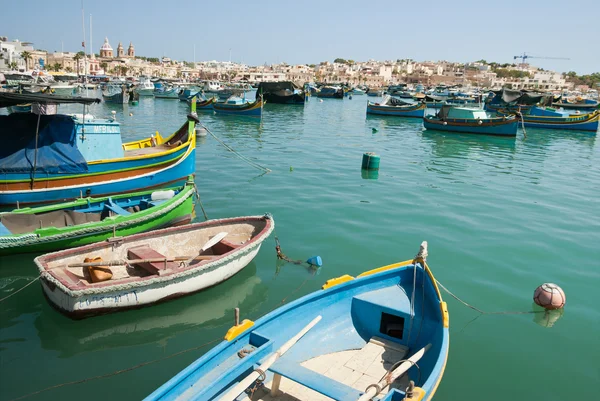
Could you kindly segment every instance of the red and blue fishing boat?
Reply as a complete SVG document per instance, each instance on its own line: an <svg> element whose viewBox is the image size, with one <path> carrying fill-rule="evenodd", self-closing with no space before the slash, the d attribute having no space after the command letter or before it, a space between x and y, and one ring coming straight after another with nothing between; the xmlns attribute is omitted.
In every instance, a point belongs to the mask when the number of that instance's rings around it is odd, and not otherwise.
<svg viewBox="0 0 600 401"><path fill-rule="evenodd" d="M513 115L498 115L492 114L480 108L456 107L444 105L436 115L429 115L423 119L423 124L426 129L452 132L505 136L516 136L519 120Z"/></svg>
<svg viewBox="0 0 600 401"><path fill-rule="evenodd" d="M259 98L252 102L240 97L232 96L225 102L214 102L212 106L216 114L235 115L243 116L262 117L263 99Z"/></svg>
<svg viewBox="0 0 600 401"><path fill-rule="evenodd" d="M424 102L413 102L415 101L407 102L390 96L386 96L381 103L376 103L369 101L367 103L367 114L385 115L403 117L410 117L423 118L427 107Z"/></svg>
<svg viewBox="0 0 600 401"><path fill-rule="evenodd" d="M149 138L127 143L122 142L119 123L111 119L98 119L83 115L79 116L18 113L0 117L0 136L13 138L0 149L0 208L17 208L23 205L43 204L66 201L88 196L99 197L184 183L195 170L195 125L198 121L193 105L192 112L180 128L167 138L157 133ZM0 93L0 108L27 102L43 104L74 103L91 104L101 99L64 97L40 94Z"/></svg>

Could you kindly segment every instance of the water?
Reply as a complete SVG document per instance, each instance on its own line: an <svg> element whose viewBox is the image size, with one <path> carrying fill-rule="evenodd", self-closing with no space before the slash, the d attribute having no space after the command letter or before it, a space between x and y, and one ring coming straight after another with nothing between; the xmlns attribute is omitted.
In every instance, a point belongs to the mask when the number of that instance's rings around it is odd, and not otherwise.
<svg viewBox="0 0 600 401"><path fill-rule="evenodd" d="M468 302L486 311L532 311L532 291L542 282L558 282L568 295L565 313L549 328L540 325L544 314L480 315L446 295L451 317L449 361L435 400L503 400L507 398L557 400L594 399L600 381L598 335L600 331L598 300L600 244L600 149L595 134L527 129L527 137L498 138L423 131L420 120L365 116L367 96L355 96L352 100L312 99L304 106L266 105L263 120L201 115L206 126L234 149L273 171L267 174L251 168L209 136L198 141L196 180L209 218L272 213L284 253L297 260L320 254L325 265L316 273L297 265L277 263L273 239L267 240L254 262L227 282L198 294L145 309L72 322L49 307L37 283L0 304L0 400L10 400L51 386L109 373L165 357L222 337L233 322L233 307L240 306L242 318L255 319L284 303L316 290L329 278L360 272L414 256L422 240L429 241L430 265L440 282ZM26 398L30 400L79 399L141 399L208 350L208 346L110 377L60 387ZM186 105L177 101L142 98L138 106L94 105L92 113L106 117L115 109L125 140L141 138L158 131L167 135L185 121ZM0 259L0 297L6 296L37 275L31 254ZM364 179L360 170L362 153L371 150L382 156L378 179ZM80 107L67 107L64 111L81 112Z"/></svg>

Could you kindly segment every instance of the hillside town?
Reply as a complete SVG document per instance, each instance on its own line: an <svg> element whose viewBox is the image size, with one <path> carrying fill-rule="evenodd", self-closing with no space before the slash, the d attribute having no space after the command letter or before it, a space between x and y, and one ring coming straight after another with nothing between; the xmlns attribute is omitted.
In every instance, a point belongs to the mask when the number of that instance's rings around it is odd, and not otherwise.
<svg viewBox="0 0 600 401"><path fill-rule="evenodd" d="M337 58L333 62L325 61L315 64L304 64L292 65L284 63L254 66L228 61L178 61L167 57L155 58L136 55L134 44L130 42L126 49L120 40L115 51L106 37L96 53L72 52L50 52L35 48L33 43L0 36L0 72L10 71L23 73L43 70L58 74L63 73L101 77L118 76L144 76L185 81L208 80L219 80L231 82L274 82L278 81L340 83L373 87L384 87L404 83L430 86L441 85L457 85L476 86L494 89L504 88L549 91L576 91L584 93L594 88L587 84L571 79L574 75L545 70L526 63L489 63L484 60L462 63L447 61L417 61L410 59L354 61Z"/></svg>

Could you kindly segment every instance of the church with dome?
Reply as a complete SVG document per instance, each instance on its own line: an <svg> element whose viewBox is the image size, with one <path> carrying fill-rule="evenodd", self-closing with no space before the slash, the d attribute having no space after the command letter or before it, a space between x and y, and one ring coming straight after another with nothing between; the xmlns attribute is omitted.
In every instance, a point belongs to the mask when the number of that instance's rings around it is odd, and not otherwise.
<svg viewBox="0 0 600 401"><path fill-rule="evenodd" d="M99 54L101 58L135 58L135 50L133 44L130 42L127 52L127 54L125 54L123 46L120 41L117 48L116 57L115 55L107 37L106 37L103 44L100 49L100 53Z"/></svg>

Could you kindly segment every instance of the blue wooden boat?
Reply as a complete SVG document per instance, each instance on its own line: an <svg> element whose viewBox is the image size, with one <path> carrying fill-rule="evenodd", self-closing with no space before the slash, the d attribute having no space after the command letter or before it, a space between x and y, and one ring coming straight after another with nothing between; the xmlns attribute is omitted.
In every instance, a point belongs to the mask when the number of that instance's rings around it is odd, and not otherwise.
<svg viewBox="0 0 600 401"><path fill-rule="evenodd" d="M367 102L367 114L387 115L391 116L424 118L426 107L425 103L408 102L388 96L386 96L381 103Z"/></svg>
<svg viewBox="0 0 600 401"><path fill-rule="evenodd" d="M435 130L453 132L505 136L516 136L518 125L518 121L514 115L509 115L497 116L478 108L454 107L445 104L436 115L429 115L423 119L424 128Z"/></svg>
<svg viewBox="0 0 600 401"><path fill-rule="evenodd" d="M178 96L179 100L182 101L186 102L190 101L193 97L199 96L199 92L197 88L184 88L179 91Z"/></svg>
<svg viewBox="0 0 600 401"><path fill-rule="evenodd" d="M417 400L426 401L431 400L443 376L449 349L449 316L432 272L425 262L426 242L416 258L365 272L355 278L349 275L328 280L320 290L279 308L256 321L245 320L228 331L223 342L187 367L147 397L146 400L168 400L183 399L209 401L231 401L252 394L252 400L321 400L319 394L340 401L370 400L377 395L384 401ZM408 398L407 387L414 398Z"/></svg>
<svg viewBox="0 0 600 401"><path fill-rule="evenodd" d="M20 113L0 117L0 136L14 138L0 149L0 207L13 208L24 205L59 202L90 196L97 197L148 189L179 183L183 184L189 175L195 173L195 139L194 128L198 120L193 105L187 121L171 136L163 137L158 133L152 137L128 143L122 143L119 123L113 120L97 119L79 116L58 115L40 115ZM0 107L6 107L26 101L43 104L70 103L90 104L101 100L86 98L63 98L52 95L24 95L12 93L0 93Z"/></svg>
<svg viewBox="0 0 600 401"><path fill-rule="evenodd" d="M105 85L102 89L102 95L105 102L108 103L127 104L130 100L134 100L134 92L128 88L126 84L119 85L115 84Z"/></svg>
<svg viewBox="0 0 600 401"><path fill-rule="evenodd" d="M195 102L197 111L213 111L213 104L217 101L215 97L211 97L207 99L196 98ZM191 104L192 100L189 100L188 103Z"/></svg>
<svg viewBox="0 0 600 401"><path fill-rule="evenodd" d="M162 86L157 89L156 88L154 92L154 96L155 98L166 99L178 99L179 95L179 89L176 87L168 87Z"/></svg>
<svg viewBox="0 0 600 401"><path fill-rule="evenodd" d="M214 102L212 106L216 114L233 115L260 117L262 116L263 102L262 98L258 98L253 103L243 98L232 96L225 102Z"/></svg>
<svg viewBox="0 0 600 401"><path fill-rule="evenodd" d="M576 113L562 112L552 108L533 107L528 112L522 114L523 121L525 126L529 127L553 129L576 130L596 132L598 131L600 116L600 110L585 114L581 113Z"/></svg>

